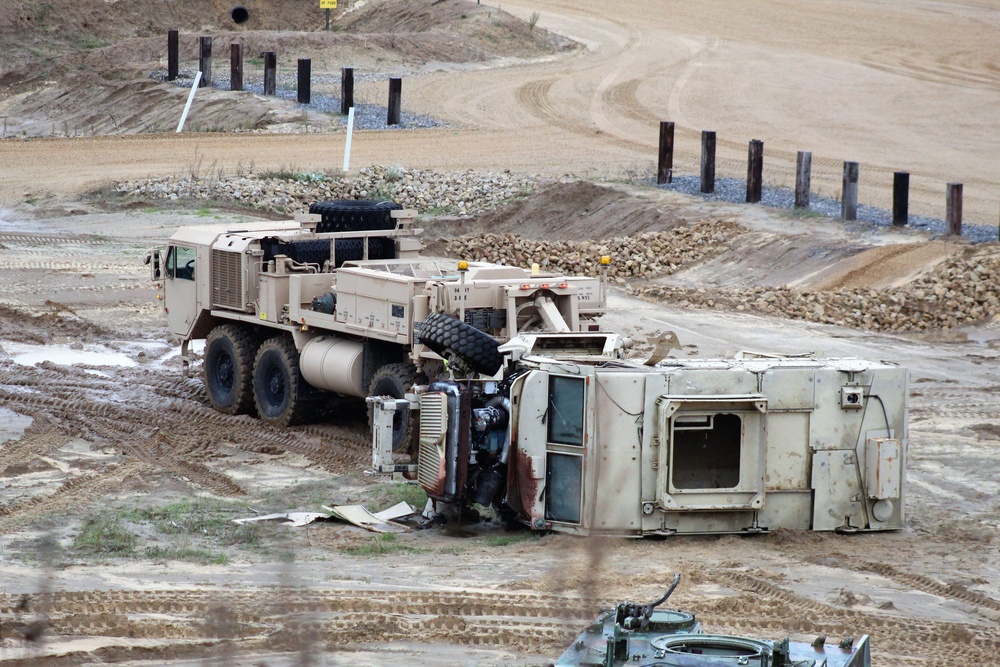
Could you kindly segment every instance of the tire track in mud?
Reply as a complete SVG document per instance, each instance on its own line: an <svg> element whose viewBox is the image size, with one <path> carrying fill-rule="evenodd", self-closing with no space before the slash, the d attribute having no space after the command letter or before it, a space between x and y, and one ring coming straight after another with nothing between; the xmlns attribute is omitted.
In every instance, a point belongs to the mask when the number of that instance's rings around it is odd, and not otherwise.
<svg viewBox="0 0 1000 667"><path fill-rule="evenodd" d="M13 466L25 464L66 444L72 438L51 425L43 416L38 416L19 440L12 440L0 445L0 477L4 476L6 470Z"/></svg>
<svg viewBox="0 0 1000 667"><path fill-rule="evenodd" d="M630 79L608 88L604 95L604 102L615 114L629 119L644 122L652 122L653 114L643 111L644 107L639 103L636 92L642 81L641 79Z"/></svg>
<svg viewBox="0 0 1000 667"><path fill-rule="evenodd" d="M211 628L205 622L216 609L223 609L239 639L269 634L277 638L296 626L330 642L368 640L446 641L466 645L491 645L523 650L560 651L599 611L578 597L527 593L388 590L290 590L278 587L231 590L76 591L51 593L45 599L54 630L62 634L180 639L211 636ZM789 633L840 636L870 634L879 654L893 654L893 664L921 664L921 660L944 664L989 664L1000 648L1000 637L994 627L887 617L823 604L800 596L748 574L732 571L711 578L744 594L701 604L681 604L695 611L711 630L749 636L778 638ZM0 594L0 617L11 615L21 596Z"/></svg>
<svg viewBox="0 0 1000 667"><path fill-rule="evenodd" d="M37 496L23 502L0 507L0 535L11 532L32 522L45 514L77 507L95 502L119 489L127 478L147 475L153 470L147 463L138 461L130 461L122 464L111 464L100 472L68 479L54 491L44 496Z"/></svg>
<svg viewBox="0 0 1000 667"><path fill-rule="evenodd" d="M595 613L579 598L514 593L387 590L310 590L304 593L276 587L236 590L179 590L125 591L98 590L48 593L40 600L55 632L68 635L178 639L212 636L212 628L206 621L222 609L228 629L239 639L269 634L278 637L296 626L330 642L366 640L446 641L466 645L494 645L523 650L561 649ZM0 595L0 618L10 617L21 600L21 595Z"/></svg>
<svg viewBox="0 0 1000 667"><path fill-rule="evenodd" d="M824 604L795 594L780 587L743 572L723 571L713 578L730 588L752 594L713 602L700 610L700 615L714 628L718 626L732 627L743 633L759 635L764 628L774 632L857 636L861 633L868 634L881 650L915 658L921 656L936 664L964 664L990 664L1000 652L1000 628L983 625L932 621L881 615Z"/></svg>
<svg viewBox="0 0 1000 667"><path fill-rule="evenodd" d="M96 271L106 273L139 276L144 275L143 267L132 263L116 263L103 260L96 260L92 262L66 261L51 260L47 261L23 259L15 257L0 259L0 270L14 270L18 271L29 270L60 272L85 273Z"/></svg>
<svg viewBox="0 0 1000 667"><path fill-rule="evenodd" d="M5 388L0 388L0 397L12 407L28 413L43 411L51 417L65 422L67 428L84 435L89 434L118 447L126 437L132 437L138 428L135 424L175 434L177 439L201 443L203 452L212 451L212 446L223 442L241 450L256 453L273 454L277 451L296 453L335 473L356 473L371 454L359 440L333 436L316 425L286 429L271 428L250 417L234 417L221 414L210 408L179 399L153 409L139 401L137 406L129 407L72 396L61 396L10 392ZM124 433L104 430L96 419L112 421L120 426Z"/></svg>
<svg viewBox="0 0 1000 667"><path fill-rule="evenodd" d="M2 232L0 236L0 243L40 244L79 245L111 246L121 242L113 239L91 236L63 235L56 235L32 233Z"/></svg>
<svg viewBox="0 0 1000 667"><path fill-rule="evenodd" d="M71 614L104 613L120 615L139 614L178 614L207 612L214 607L224 606L237 612L275 608L280 613L326 612L389 613L396 611L422 615L513 616L527 618L556 618L591 619L596 613L589 603L577 597L547 594L482 591L404 590L396 589L325 589L291 590L277 586L242 589L128 590L111 590L101 589L48 593L48 604L52 614ZM20 599L20 595L0 594L0 614L12 613Z"/></svg>
<svg viewBox="0 0 1000 667"><path fill-rule="evenodd" d="M6 363L1 369L0 399L10 407L26 414L41 415L68 437L75 436L114 447L129 459L143 462L221 496L245 495L246 490L229 476L205 464L219 456L221 443L251 453L270 455L294 453L334 473L359 474L371 454L366 443L357 438L339 436L328 427L316 425L284 429L274 428L248 417L224 416L204 404L204 393L200 383L192 379L167 379L140 369L125 369L108 378L46 362L30 369ZM0 463L9 450L11 461L33 458L31 442L0 449ZM45 445L51 450L59 445Z"/></svg>
<svg viewBox="0 0 1000 667"><path fill-rule="evenodd" d="M962 585L953 583L948 584L940 582L927 576L905 572L889 564L872 562L861 565L857 568L861 571L874 573L897 582L913 589L962 602L981 609L988 609L994 611L1000 611L1000 600L969 589Z"/></svg>

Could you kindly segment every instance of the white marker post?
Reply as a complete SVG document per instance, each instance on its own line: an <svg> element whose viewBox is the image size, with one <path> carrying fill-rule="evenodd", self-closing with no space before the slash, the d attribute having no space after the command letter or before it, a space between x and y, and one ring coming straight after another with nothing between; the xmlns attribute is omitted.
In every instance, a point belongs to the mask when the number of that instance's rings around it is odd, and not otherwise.
<svg viewBox="0 0 1000 667"><path fill-rule="evenodd" d="M349 168L349 164L352 138L355 108L353 106L348 109L348 120L343 167L343 171L347 172Z"/></svg>
<svg viewBox="0 0 1000 667"><path fill-rule="evenodd" d="M192 104L194 97L202 76L202 71L197 71L194 81L176 131L177 133L181 133Z"/></svg>

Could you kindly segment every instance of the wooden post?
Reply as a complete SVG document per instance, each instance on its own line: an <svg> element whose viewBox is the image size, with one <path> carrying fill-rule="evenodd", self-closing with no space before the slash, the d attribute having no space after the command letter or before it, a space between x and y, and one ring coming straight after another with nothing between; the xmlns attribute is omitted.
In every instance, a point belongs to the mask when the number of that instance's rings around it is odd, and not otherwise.
<svg viewBox="0 0 1000 667"><path fill-rule="evenodd" d="M297 100L299 104L309 104L311 99L311 59L297 59L298 66L297 75L298 73L297 89L298 93Z"/></svg>
<svg viewBox="0 0 1000 667"><path fill-rule="evenodd" d="M235 91L243 91L243 44L231 43L231 63L230 90Z"/></svg>
<svg viewBox="0 0 1000 667"><path fill-rule="evenodd" d="M276 94L276 52L270 51L264 53L264 77L263 94L272 96Z"/></svg>
<svg viewBox="0 0 1000 667"><path fill-rule="evenodd" d="M796 171L795 198L794 207L798 209L808 209L810 205L811 179L811 151L798 151L796 161Z"/></svg>
<svg viewBox="0 0 1000 667"><path fill-rule="evenodd" d="M716 132L712 131L702 131L701 177L700 190L703 193L714 193L715 187L716 142Z"/></svg>
<svg viewBox="0 0 1000 667"><path fill-rule="evenodd" d="M906 226L908 223L908 206L909 172L894 172L893 187L893 226Z"/></svg>
<svg viewBox="0 0 1000 667"><path fill-rule="evenodd" d="M842 189L842 197L841 216L844 220L853 221L857 219L859 164L855 162L844 161Z"/></svg>
<svg viewBox="0 0 1000 667"><path fill-rule="evenodd" d="M762 179L763 157L763 141L759 140L752 140L749 142L748 161L748 168L746 198L746 203L760 203L762 196Z"/></svg>
<svg viewBox="0 0 1000 667"><path fill-rule="evenodd" d="M200 48L199 69L202 73L202 77L200 82L199 87L210 87L212 82L211 69L212 41L211 37L204 36L200 38Z"/></svg>
<svg viewBox="0 0 1000 667"><path fill-rule="evenodd" d="M956 182L947 183L946 209L946 219L947 235L953 235L960 236L962 225L962 210L963 184Z"/></svg>
<svg viewBox="0 0 1000 667"><path fill-rule="evenodd" d="M354 75L352 67L344 67L342 70L341 93L341 113L346 116L350 108L354 106L353 94L354 86Z"/></svg>
<svg viewBox="0 0 1000 667"><path fill-rule="evenodd" d="M388 110L387 121L387 125L395 125L400 123L401 107L401 88L402 78L389 78L389 85Z"/></svg>
<svg viewBox="0 0 1000 667"><path fill-rule="evenodd" d="M672 182L674 135L675 122L671 122L661 121L659 129L659 142L657 176L657 185L668 184Z"/></svg>
<svg viewBox="0 0 1000 667"><path fill-rule="evenodd" d="M173 81L178 77L179 71L179 34L177 30L170 30L168 33L168 68L167 81Z"/></svg>

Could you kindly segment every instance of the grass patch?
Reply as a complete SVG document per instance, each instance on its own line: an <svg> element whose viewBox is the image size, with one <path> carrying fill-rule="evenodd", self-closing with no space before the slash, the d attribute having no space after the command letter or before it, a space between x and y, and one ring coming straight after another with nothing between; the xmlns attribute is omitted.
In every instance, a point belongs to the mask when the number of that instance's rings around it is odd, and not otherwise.
<svg viewBox="0 0 1000 667"><path fill-rule="evenodd" d="M71 552L85 556L127 557L140 559L184 561L207 565L229 564L230 558L225 552L230 546L245 550L265 547L264 539L269 530L277 532L278 528L257 523L240 525L232 522L233 517L246 513L245 504L213 499L186 499L168 505L111 510L85 519L71 546Z"/></svg>
<svg viewBox="0 0 1000 667"><path fill-rule="evenodd" d="M168 560L192 562L204 565L225 565L230 563L230 559L224 554L211 552L203 549L191 548L179 548L151 547L144 550L142 556L147 559L154 560Z"/></svg>
<svg viewBox="0 0 1000 667"><path fill-rule="evenodd" d="M197 534L224 539L230 545L240 541L229 541L235 536L245 531L239 530L248 527L233 524L231 519L246 508L241 504L237 505L229 502L197 499L181 501L158 507L130 509L123 511L124 518L135 523L152 523L157 532L167 535Z"/></svg>
<svg viewBox="0 0 1000 667"><path fill-rule="evenodd" d="M784 218L791 219L817 219L830 217L819 211L812 210L811 208L793 208L788 210L780 211L779 215Z"/></svg>
<svg viewBox="0 0 1000 667"><path fill-rule="evenodd" d="M536 533L524 531L519 532L491 535L485 539L485 545L492 547L502 547L520 543L539 540L540 533Z"/></svg>
<svg viewBox="0 0 1000 667"><path fill-rule="evenodd" d="M376 485L366 492L365 504L373 511L378 511L397 504L403 500L418 511L423 509L427 501L427 494L418 484L389 482Z"/></svg>
<svg viewBox="0 0 1000 667"><path fill-rule="evenodd" d="M342 552L349 555L370 557L387 555L397 553L419 553L423 551L398 542L396 535L390 533L376 535L370 539L368 543L356 546L343 548Z"/></svg>
<svg viewBox="0 0 1000 667"><path fill-rule="evenodd" d="M319 507L323 505L330 505L334 486L328 481L309 481L285 488L271 490L265 493L254 507L264 513L275 512L305 508L309 511L320 511Z"/></svg>
<svg viewBox="0 0 1000 667"><path fill-rule="evenodd" d="M278 170L261 172L260 178L309 183L323 183L329 181L330 177L324 173L312 171L300 171L293 169L280 169Z"/></svg>
<svg viewBox="0 0 1000 667"><path fill-rule="evenodd" d="M135 555L138 538L124 524L121 517L116 515L91 517L83 522L80 532L73 540L72 549L79 553L89 555L119 557L130 557Z"/></svg>

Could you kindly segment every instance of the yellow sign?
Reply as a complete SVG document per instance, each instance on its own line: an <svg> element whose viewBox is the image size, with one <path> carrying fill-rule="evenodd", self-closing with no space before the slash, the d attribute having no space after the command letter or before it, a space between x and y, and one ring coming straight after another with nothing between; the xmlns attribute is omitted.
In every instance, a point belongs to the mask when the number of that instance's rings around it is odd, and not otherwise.
<svg viewBox="0 0 1000 667"><path fill-rule="evenodd" d="M320 9L337 9L337 0L320 0Z"/></svg>

